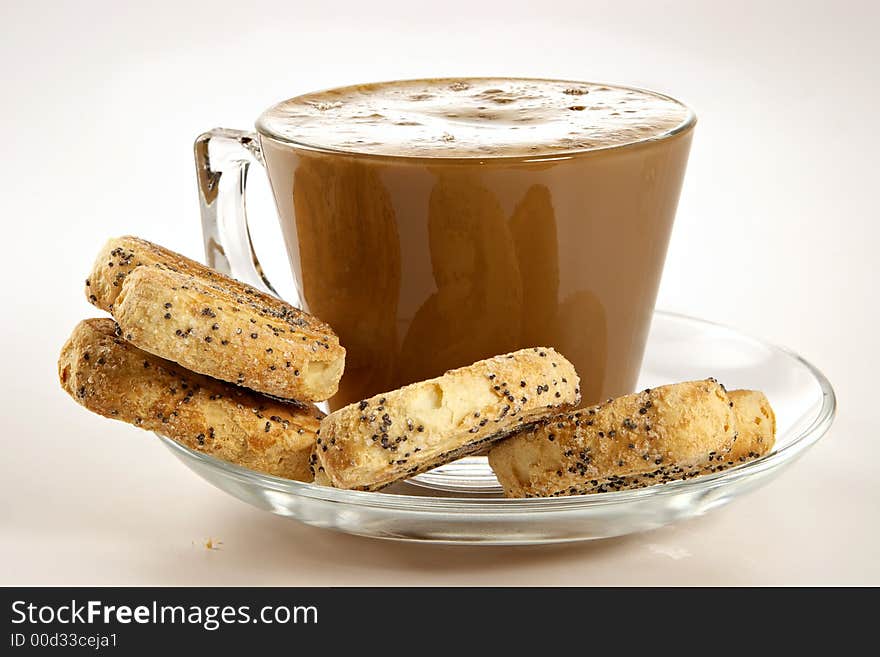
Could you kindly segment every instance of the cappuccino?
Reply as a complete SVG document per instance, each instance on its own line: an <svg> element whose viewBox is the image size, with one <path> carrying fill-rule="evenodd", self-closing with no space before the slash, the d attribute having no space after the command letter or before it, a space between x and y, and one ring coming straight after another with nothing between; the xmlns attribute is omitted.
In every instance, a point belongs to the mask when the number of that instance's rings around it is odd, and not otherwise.
<svg viewBox="0 0 880 657"><path fill-rule="evenodd" d="M278 104L260 116L257 126L293 270L305 308L333 326L347 350L346 369L333 408L501 353L538 345L555 347L574 364L581 377L583 400L588 403L632 392L636 382L685 167L695 118L683 104L660 94L610 85L547 80L478 78L406 81L353 86L301 96Z"/></svg>

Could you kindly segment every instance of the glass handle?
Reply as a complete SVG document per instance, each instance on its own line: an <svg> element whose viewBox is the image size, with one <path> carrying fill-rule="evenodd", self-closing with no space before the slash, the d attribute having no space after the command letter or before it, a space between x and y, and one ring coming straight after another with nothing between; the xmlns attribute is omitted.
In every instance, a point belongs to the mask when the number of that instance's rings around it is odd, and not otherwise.
<svg viewBox="0 0 880 657"><path fill-rule="evenodd" d="M194 150L204 244L207 265L274 296L279 296L266 277L253 248L246 215L245 194L248 171L252 163L264 164L258 137L255 133L221 128L216 128L199 136L195 141Z"/></svg>

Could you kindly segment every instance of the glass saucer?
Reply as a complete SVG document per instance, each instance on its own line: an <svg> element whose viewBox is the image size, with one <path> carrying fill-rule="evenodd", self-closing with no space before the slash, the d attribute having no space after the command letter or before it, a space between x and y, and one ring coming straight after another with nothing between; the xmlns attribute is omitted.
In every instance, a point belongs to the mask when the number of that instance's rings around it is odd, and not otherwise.
<svg viewBox="0 0 880 657"><path fill-rule="evenodd" d="M722 472L636 490L546 499L505 499L484 457L468 457L378 492L348 491L282 479L249 470L188 449L160 435L167 447L194 472L222 490L254 506L314 526L377 538L438 543L504 545L554 543L604 538L652 529L717 508L769 481L826 433L833 421L836 404L833 389L823 374L800 356L727 327L677 314L658 312L654 315L638 389L713 376L730 389L749 388L764 390L777 415L777 441L773 452L759 459Z"/></svg>

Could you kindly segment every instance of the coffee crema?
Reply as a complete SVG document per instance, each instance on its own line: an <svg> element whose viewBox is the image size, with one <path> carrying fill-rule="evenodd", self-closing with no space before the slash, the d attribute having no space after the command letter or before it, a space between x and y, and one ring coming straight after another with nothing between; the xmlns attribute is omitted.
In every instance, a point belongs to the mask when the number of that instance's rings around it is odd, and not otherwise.
<svg viewBox="0 0 880 657"><path fill-rule="evenodd" d="M273 138L315 148L364 154L442 158L471 157L529 157L621 146L662 137L686 125L692 117L688 108L675 100L654 92L602 84L546 80L495 78L466 78L398 81L350 86L303 95L280 103L265 111L258 121L259 131Z"/></svg>

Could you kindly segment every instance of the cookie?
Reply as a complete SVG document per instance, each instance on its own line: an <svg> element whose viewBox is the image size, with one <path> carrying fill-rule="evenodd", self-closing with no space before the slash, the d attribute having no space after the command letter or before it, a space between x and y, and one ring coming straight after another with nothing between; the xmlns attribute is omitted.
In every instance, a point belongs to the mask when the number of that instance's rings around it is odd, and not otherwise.
<svg viewBox="0 0 880 657"><path fill-rule="evenodd" d="M735 442L737 422L732 403L724 388L713 379L668 385L617 398L600 405L556 415L535 426L524 428L494 446L489 454L489 463L508 497L533 497L571 495L618 490L667 481L696 473L695 469L725 460Z"/></svg>
<svg viewBox="0 0 880 657"><path fill-rule="evenodd" d="M86 291L92 304L111 312L123 331L123 337L145 351L180 364L190 370L281 398L321 402L336 393L345 362L345 350L329 325L280 300L161 247L137 238L124 237L109 241L100 254L86 283Z"/></svg>
<svg viewBox="0 0 880 657"><path fill-rule="evenodd" d="M323 414L314 406L277 401L239 387L190 372L171 362L142 351L119 336L116 324L110 319L88 319L78 324L62 350L58 364L61 385L75 401L95 413L167 436L187 447L248 468L285 478L310 481L309 457L314 450L316 435Z"/></svg>
<svg viewBox="0 0 880 657"><path fill-rule="evenodd" d="M572 365L552 348L533 348L480 361L469 366L449 371L440 377L420 382L352 404L336 411L322 420L317 451L318 463L333 486L346 489L374 490L477 451L520 427L534 422L550 413L575 405L580 399L579 379Z"/></svg>

